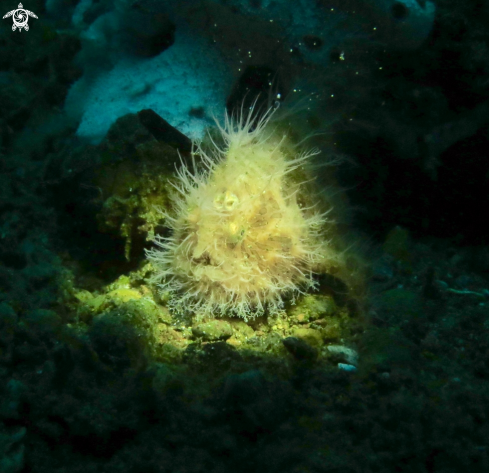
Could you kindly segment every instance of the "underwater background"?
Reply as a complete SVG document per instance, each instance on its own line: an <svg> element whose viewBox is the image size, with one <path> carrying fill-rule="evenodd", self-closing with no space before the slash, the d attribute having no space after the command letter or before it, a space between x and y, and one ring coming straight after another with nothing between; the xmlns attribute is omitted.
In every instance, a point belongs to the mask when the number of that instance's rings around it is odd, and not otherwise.
<svg viewBox="0 0 489 473"><path fill-rule="evenodd" d="M230 472L431 473L489 471L489 158L489 2L482 0L75 0L0 0L0 315L0 473ZM328 248L327 265L293 267L309 283L298 295L280 294L281 309L245 317L212 309L201 315L192 300L211 301L210 290L182 283L189 275L181 262L188 257L194 279L216 270L208 254L184 247L171 272L178 283L170 290L155 275L154 243L175 238L174 207L190 222L198 204L175 200L183 170L206 165L203 150L215 146L225 168L230 151L223 128L226 117L253 116L250 135L268 109L272 115L270 136L284 136L283 153L291 160L309 150L312 161L281 184L280 192L297 189L297 206L304 215L317 204L329 219L305 218L311 228L327 222L313 241ZM207 232L207 236L227 235L228 258L253 231L269 237L265 222L256 218L251 225ZM265 250L287 260L298 245L289 237L271 235ZM191 172L183 193L214 182L212 173ZM234 209L238 200L230 181L214 203ZM264 254L260 272L286 271ZM173 300L190 286L193 291L176 310ZM257 302L272 289L266 287L249 298ZM236 278L250 268L244 262L236 267ZM252 160L240 160L245 173Z"/></svg>

